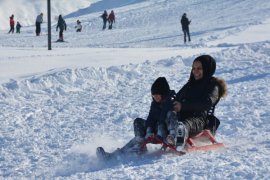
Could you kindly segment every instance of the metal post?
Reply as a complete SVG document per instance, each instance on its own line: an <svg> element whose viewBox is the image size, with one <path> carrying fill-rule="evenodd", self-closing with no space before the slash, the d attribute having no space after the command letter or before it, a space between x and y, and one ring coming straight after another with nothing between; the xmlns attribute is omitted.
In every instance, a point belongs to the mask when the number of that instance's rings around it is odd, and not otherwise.
<svg viewBox="0 0 270 180"><path fill-rule="evenodd" d="M47 0L47 7L48 21L48 50L49 50L53 49L51 47L51 9L50 0Z"/></svg>

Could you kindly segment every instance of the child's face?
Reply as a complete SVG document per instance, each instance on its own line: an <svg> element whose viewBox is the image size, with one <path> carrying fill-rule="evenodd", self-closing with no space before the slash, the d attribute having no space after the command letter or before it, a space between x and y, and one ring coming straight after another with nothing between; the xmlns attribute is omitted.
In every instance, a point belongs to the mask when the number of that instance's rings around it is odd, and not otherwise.
<svg viewBox="0 0 270 180"><path fill-rule="evenodd" d="M153 99L158 103L160 103L162 100L162 96L161 95L155 94L156 95L152 95Z"/></svg>

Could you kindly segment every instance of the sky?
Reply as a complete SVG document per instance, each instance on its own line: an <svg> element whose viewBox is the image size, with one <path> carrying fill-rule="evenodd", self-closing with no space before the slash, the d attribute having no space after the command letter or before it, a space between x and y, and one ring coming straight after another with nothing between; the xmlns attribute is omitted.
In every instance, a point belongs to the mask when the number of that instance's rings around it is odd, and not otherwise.
<svg viewBox="0 0 270 180"><path fill-rule="evenodd" d="M54 8L65 10L67 29L64 33L65 43L52 42L52 51L47 51L47 23L42 23L42 35L36 38L33 23L23 27L20 34L7 34L8 28L0 29L0 106L1 110L0 117L0 179L171 179L270 179L270 140L269 110L270 104L270 76L269 72L270 66L270 3L266 0L255 1L249 0L242 1L230 0L222 2L215 0L210 1L198 0L148 0L144 1L136 0L123 1L103 0L87 5L90 1L71 7L71 0L64 4L53 4ZM189 153L183 156L168 154L159 157L139 156L132 156L105 163L100 162L95 155L96 148L101 145L108 153L127 143L133 136L133 120L138 117L147 118L151 101L150 87L156 78L162 76L166 77L172 89L178 91L188 80L193 59L202 54L208 54L216 59L217 65L215 76L225 80L228 87L228 96L220 101L216 108L215 114L222 121L215 138L226 147L214 151ZM191 35L191 43L184 44L179 18L185 12L191 21L190 27ZM102 30L102 20L100 16L104 9L116 12L116 22L111 30ZM82 21L83 29L82 33L76 33L74 26L78 18ZM27 17L36 16L36 11L29 10L29 5L23 3L20 7L29 13ZM58 36L53 22L52 40L56 41ZM149 152L159 149L158 145L148 145ZM0 1L1 7L9 7L10 1ZM45 6L36 4L36 10ZM14 14L19 14L19 10L14 10ZM0 18L5 17L0 13Z"/></svg>

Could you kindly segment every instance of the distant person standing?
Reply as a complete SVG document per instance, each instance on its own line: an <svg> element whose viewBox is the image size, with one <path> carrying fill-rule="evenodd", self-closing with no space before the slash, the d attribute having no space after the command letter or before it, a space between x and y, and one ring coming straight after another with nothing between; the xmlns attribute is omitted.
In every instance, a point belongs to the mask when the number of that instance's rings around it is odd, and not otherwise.
<svg viewBox="0 0 270 180"><path fill-rule="evenodd" d="M63 31L66 30L67 26L66 27L66 23L61 14L60 16L59 14L58 21L56 28L56 31L58 31L58 27L60 29L59 34L59 40L58 38L57 42L64 42L63 35Z"/></svg>
<svg viewBox="0 0 270 180"><path fill-rule="evenodd" d="M82 30L82 26L80 21L78 19L77 21L77 25L75 26L76 30L76 32L81 32Z"/></svg>
<svg viewBox="0 0 270 180"><path fill-rule="evenodd" d="M20 33L20 30L22 26L21 25L17 20L16 29L16 33Z"/></svg>
<svg viewBox="0 0 270 180"><path fill-rule="evenodd" d="M181 21L182 28L184 35L184 43L186 43L186 36L188 36L188 41L191 41L190 36L189 27L189 23L190 25L191 21L187 19L189 18L186 17L186 13L185 12L182 16Z"/></svg>
<svg viewBox="0 0 270 180"><path fill-rule="evenodd" d="M112 29L112 24L115 23L115 15L113 9L109 15L108 20L109 24L109 28L107 29Z"/></svg>
<svg viewBox="0 0 270 180"><path fill-rule="evenodd" d="M43 13L40 13L36 18L36 36L39 36L41 32L41 24L43 21Z"/></svg>
<svg viewBox="0 0 270 180"><path fill-rule="evenodd" d="M14 28L15 24L14 17L13 13L10 17L10 29L8 33L14 33Z"/></svg>
<svg viewBox="0 0 270 180"><path fill-rule="evenodd" d="M104 10L104 13L100 16L103 20L103 30L105 30L106 29L106 25L108 16L108 14L106 10Z"/></svg>

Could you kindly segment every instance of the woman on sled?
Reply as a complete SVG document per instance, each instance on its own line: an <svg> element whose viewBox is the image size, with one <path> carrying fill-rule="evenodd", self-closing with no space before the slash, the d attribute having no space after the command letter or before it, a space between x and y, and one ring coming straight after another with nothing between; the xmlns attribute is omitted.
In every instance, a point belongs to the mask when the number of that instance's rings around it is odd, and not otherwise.
<svg viewBox="0 0 270 180"><path fill-rule="evenodd" d="M198 57L193 61L192 68L188 82L180 89L176 96L174 103L174 111L169 112L166 120L166 124L168 128L169 134L166 139L167 143L175 146L178 152L184 149L185 144L188 137L196 135L203 131L205 129L209 129L212 133L214 135L218 127L220 122L214 115L215 107L221 98L225 96L227 92L226 84L224 80L217 78L213 76L215 72L216 68L216 62L214 58L209 55L203 55Z"/></svg>

